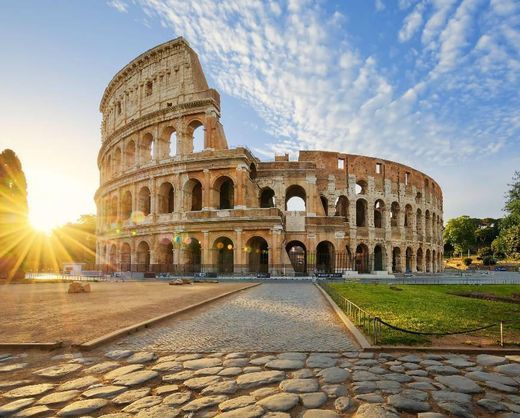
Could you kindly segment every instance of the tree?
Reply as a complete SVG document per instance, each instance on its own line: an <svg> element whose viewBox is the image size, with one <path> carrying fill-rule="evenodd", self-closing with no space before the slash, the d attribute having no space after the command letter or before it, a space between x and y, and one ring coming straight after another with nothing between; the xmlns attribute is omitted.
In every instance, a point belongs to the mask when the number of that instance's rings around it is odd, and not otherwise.
<svg viewBox="0 0 520 418"><path fill-rule="evenodd" d="M478 220L471 218L468 216L464 215L459 217L451 219L447 223L444 232L443 237L445 244L451 244L457 252L461 253L466 250L475 248L476 242L475 232L478 225Z"/></svg>
<svg viewBox="0 0 520 418"><path fill-rule="evenodd" d="M513 176L513 182L509 184L510 188L506 195L506 201L504 209L506 215L500 223L500 232L498 237L493 241L492 246L495 253L502 254L512 259L520 259L520 171L516 171Z"/></svg>

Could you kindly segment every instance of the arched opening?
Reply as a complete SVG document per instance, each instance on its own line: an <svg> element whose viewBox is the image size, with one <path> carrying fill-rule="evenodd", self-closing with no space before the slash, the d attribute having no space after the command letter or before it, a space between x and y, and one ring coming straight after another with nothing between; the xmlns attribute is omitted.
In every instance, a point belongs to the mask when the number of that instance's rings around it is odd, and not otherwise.
<svg viewBox="0 0 520 418"><path fill-rule="evenodd" d="M363 180L360 180L356 182L355 191L356 195L363 195L367 194L367 191L368 187L367 182Z"/></svg>
<svg viewBox="0 0 520 418"><path fill-rule="evenodd" d="M199 180L195 179L191 179L185 184L184 191L184 206L187 211L198 211L202 210L202 185Z"/></svg>
<svg viewBox="0 0 520 418"><path fill-rule="evenodd" d="M252 273L267 273L269 266L269 254L267 241L261 237L256 236L251 238L247 241L245 250L247 255L248 272Z"/></svg>
<svg viewBox="0 0 520 418"><path fill-rule="evenodd" d="M375 228L383 228L384 222L384 208L385 206L383 201L381 200L377 200L374 205L374 224Z"/></svg>
<svg viewBox="0 0 520 418"><path fill-rule="evenodd" d="M145 241L141 241L138 246L137 249L137 259L138 269L141 271L148 271L148 270L150 263L150 248L147 242Z"/></svg>
<svg viewBox="0 0 520 418"><path fill-rule="evenodd" d="M331 273L335 271L335 250L334 246L331 242L327 241L322 241L317 245L316 250L316 271L323 273Z"/></svg>
<svg viewBox="0 0 520 418"><path fill-rule="evenodd" d="M306 193L304 188L298 185L292 185L287 188L285 197L286 209L288 211L306 211Z"/></svg>
<svg viewBox="0 0 520 418"><path fill-rule="evenodd" d="M111 200L111 208L110 219L110 223L114 223L117 222L118 201L118 200L117 196L113 196Z"/></svg>
<svg viewBox="0 0 520 418"><path fill-rule="evenodd" d="M117 248L115 244L113 244L110 249L109 258L109 263L112 269L116 269L117 259Z"/></svg>
<svg viewBox="0 0 520 418"><path fill-rule="evenodd" d="M205 149L204 134L205 129L201 121L196 120L191 122L188 126L188 135L191 139L192 148L192 152L200 152Z"/></svg>
<svg viewBox="0 0 520 418"><path fill-rule="evenodd" d="M120 261L121 263L121 271L130 271L131 269L131 248L129 244L127 243L123 243L121 247Z"/></svg>
<svg viewBox="0 0 520 418"><path fill-rule="evenodd" d="M138 196L138 211L140 211L144 216L148 216L150 214L151 208L151 194L149 189L145 186L140 189Z"/></svg>
<svg viewBox="0 0 520 418"><path fill-rule="evenodd" d="M343 195L342 195L337 198L335 208L336 206L335 216L339 216L344 218L348 223L349 217L349 203L347 197Z"/></svg>
<svg viewBox="0 0 520 418"><path fill-rule="evenodd" d="M159 141L158 155L162 159L170 157L175 156L177 152L177 136L175 128L171 126L169 126L164 129Z"/></svg>
<svg viewBox="0 0 520 418"><path fill-rule="evenodd" d="M364 244L359 244L356 249L356 255L355 259L356 265L356 270L360 273L369 273L369 254L368 247Z"/></svg>
<svg viewBox="0 0 520 418"><path fill-rule="evenodd" d="M164 238L159 243L157 253L157 262L158 264L170 266L173 265L173 244L170 239Z"/></svg>
<svg viewBox="0 0 520 418"><path fill-rule="evenodd" d="M417 271L423 271L423 252L422 248L420 248L417 250L416 257L416 267Z"/></svg>
<svg viewBox="0 0 520 418"><path fill-rule="evenodd" d="M405 268L406 273L408 273L412 272L413 268L413 258L414 260L413 252L412 248L408 247L407 246L406 253L406 270Z"/></svg>
<svg viewBox="0 0 520 418"><path fill-rule="evenodd" d="M392 253L392 271L395 273L401 273L402 271L401 258L401 249L398 247L394 247Z"/></svg>
<svg viewBox="0 0 520 418"><path fill-rule="evenodd" d="M342 260L343 269L349 270L353 270L355 262L355 260L353 259L351 251L348 245L345 247L345 251L343 255L343 262Z"/></svg>
<svg viewBox="0 0 520 418"><path fill-rule="evenodd" d="M427 249L426 252L426 272L431 272L431 253L429 249Z"/></svg>
<svg viewBox="0 0 520 418"><path fill-rule="evenodd" d="M286 246L286 250L293 269L296 274L303 274L307 272L307 257L306 248L304 244L299 241L290 241Z"/></svg>
<svg viewBox="0 0 520 418"><path fill-rule="evenodd" d="M367 225L367 201L364 199L358 199L356 202L356 226L359 227L366 227Z"/></svg>
<svg viewBox="0 0 520 418"><path fill-rule="evenodd" d="M184 263L184 268L185 272L193 272L193 273L201 271L201 246L200 242L196 238L188 237L183 241L182 246L183 255Z"/></svg>
<svg viewBox="0 0 520 418"><path fill-rule="evenodd" d="M174 189L171 183L165 182L160 186L159 191L159 199L158 205L159 213L174 213Z"/></svg>
<svg viewBox="0 0 520 418"><path fill-rule="evenodd" d="M214 184L213 189L216 195L215 196L217 199L215 203L218 209L234 209L234 184L231 178L224 176L217 179Z"/></svg>
<svg viewBox="0 0 520 418"><path fill-rule="evenodd" d="M152 160L153 156L153 138L152 134L148 133L146 133L142 138L140 142L140 162L142 163L146 163Z"/></svg>
<svg viewBox="0 0 520 418"><path fill-rule="evenodd" d="M428 242L431 238L431 218L429 210L426 210L425 215L425 227L426 239Z"/></svg>
<svg viewBox="0 0 520 418"><path fill-rule="evenodd" d="M383 271L383 251L382 246L378 244L374 248L374 270L377 271Z"/></svg>
<svg viewBox="0 0 520 418"><path fill-rule="evenodd" d="M129 168L135 166L136 163L135 159L136 153L136 147L135 142L131 139L126 146L125 151L125 155L126 167Z"/></svg>
<svg viewBox="0 0 520 418"><path fill-rule="evenodd" d="M274 192L271 188L267 187L263 189L262 188L260 195L260 207L263 208L270 208L275 207L275 194Z"/></svg>
<svg viewBox="0 0 520 418"><path fill-rule="evenodd" d="M421 192L417 192L416 195L415 200L416 204L420 204L422 200L422 194Z"/></svg>
<svg viewBox="0 0 520 418"><path fill-rule="evenodd" d="M115 174L119 174L121 171L121 157L122 153L121 152L121 148L117 147L115 151L114 152L113 167L113 171Z"/></svg>
<svg viewBox="0 0 520 418"><path fill-rule="evenodd" d="M320 194L320 199L324 212L325 216L328 216L328 200L325 196L321 195Z"/></svg>
<svg viewBox="0 0 520 418"><path fill-rule="evenodd" d="M251 163L249 167L249 176L250 180L254 181L257 177L257 169L255 164L253 163Z"/></svg>
<svg viewBox="0 0 520 418"><path fill-rule="evenodd" d="M399 216L400 208L398 202L393 202L391 205L391 227L396 229L399 225Z"/></svg>
<svg viewBox="0 0 520 418"><path fill-rule="evenodd" d="M413 213L412 206L408 204L405 207L405 213L404 222L404 226L407 228L411 228L412 226L412 215Z"/></svg>
<svg viewBox="0 0 520 418"><path fill-rule="evenodd" d="M123 196L122 201L122 208L121 215L123 220L127 220L131 218L132 212L132 195L130 191L126 191Z"/></svg>
<svg viewBox="0 0 520 418"><path fill-rule="evenodd" d="M416 231L418 235L419 235L423 233L422 224L422 213L421 209L417 209L416 216ZM420 239L423 237L419 237Z"/></svg>
<svg viewBox="0 0 520 418"><path fill-rule="evenodd" d="M233 243L230 238L224 237L219 237L214 243L213 247L215 254L215 262L218 273L233 273L234 269L234 247Z"/></svg>

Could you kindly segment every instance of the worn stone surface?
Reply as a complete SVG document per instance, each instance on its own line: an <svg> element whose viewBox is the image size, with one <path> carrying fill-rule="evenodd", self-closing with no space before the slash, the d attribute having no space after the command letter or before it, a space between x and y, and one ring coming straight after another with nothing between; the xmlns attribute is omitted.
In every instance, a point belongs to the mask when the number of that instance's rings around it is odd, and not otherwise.
<svg viewBox="0 0 520 418"><path fill-rule="evenodd" d="M78 401L66 406L58 412L57 416L77 416L87 414L93 412L102 408L107 405L108 401L103 399L90 399L88 400L84 400Z"/></svg>
<svg viewBox="0 0 520 418"><path fill-rule="evenodd" d="M84 392L83 392L82 396L89 398L111 398L116 396L126 391L128 387L122 386L109 385L111 386L102 386L90 389Z"/></svg>
<svg viewBox="0 0 520 418"><path fill-rule="evenodd" d="M195 412L205 408L220 404L221 403L228 399L228 397L224 395L214 395L212 396L205 396L194 400L181 407L181 409L186 412Z"/></svg>
<svg viewBox="0 0 520 418"><path fill-rule="evenodd" d="M260 400L257 404L267 410L272 411L287 411L293 408L299 401L299 396L295 394L291 393L282 393L269 396Z"/></svg>
<svg viewBox="0 0 520 418"><path fill-rule="evenodd" d="M33 404L35 400L35 398L24 398L22 399L18 399L16 400L0 406L0 416L7 416L16 412L28 406Z"/></svg>
<svg viewBox="0 0 520 418"><path fill-rule="evenodd" d="M149 370L141 370L127 374L115 379L113 383L116 385L131 386L138 385L147 381L155 378L160 375L157 372Z"/></svg>
<svg viewBox="0 0 520 418"><path fill-rule="evenodd" d="M177 392L169 395L164 398L163 403L173 406L178 406L183 404L190 400L192 395L191 391L183 391L181 392Z"/></svg>
<svg viewBox="0 0 520 418"><path fill-rule="evenodd" d="M77 371L83 367L79 364L72 364L66 363L68 364L63 364L49 367L44 369L37 370L34 374L42 377L46 377L53 378L62 377L71 373Z"/></svg>
<svg viewBox="0 0 520 418"><path fill-rule="evenodd" d="M44 383L42 384L24 386L17 388L11 390L3 394L4 397L9 398L26 398L41 395L49 391L55 387L55 384Z"/></svg>
<svg viewBox="0 0 520 418"><path fill-rule="evenodd" d="M46 405L62 403L67 402L75 398L77 398L80 392L76 390L68 390L70 391L57 392L47 395L39 399L37 403L39 404Z"/></svg>
<svg viewBox="0 0 520 418"><path fill-rule="evenodd" d="M434 379L453 390L464 393L478 393L483 391L481 387L472 380L468 378L461 376L439 376Z"/></svg>
<svg viewBox="0 0 520 418"><path fill-rule="evenodd" d="M113 399L112 400L113 403L122 405L131 403L146 396L148 396L151 391L151 389L147 387L142 387L144 388L135 389L124 392Z"/></svg>
<svg viewBox="0 0 520 418"><path fill-rule="evenodd" d="M282 391L296 393L301 393L316 392L319 388L318 379L288 379L280 382L280 388Z"/></svg>
<svg viewBox="0 0 520 418"><path fill-rule="evenodd" d="M123 412L135 413L143 409L152 407L161 403L162 403L162 397L158 396L146 396L140 399L139 399L124 407Z"/></svg>

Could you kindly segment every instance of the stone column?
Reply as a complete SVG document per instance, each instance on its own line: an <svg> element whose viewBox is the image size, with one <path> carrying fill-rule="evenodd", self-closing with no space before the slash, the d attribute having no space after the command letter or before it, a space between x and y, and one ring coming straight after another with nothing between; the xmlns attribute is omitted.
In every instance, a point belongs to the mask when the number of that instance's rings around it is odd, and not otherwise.
<svg viewBox="0 0 520 418"><path fill-rule="evenodd" d="M235 190L235 194L234 209L245 209L246 205L245 204L245 184L246 180L245 177L246 169L242 165L236 166L236 174L237 182Z"/></svg>
<svg viewBox="0 0 520 418"><path fill-rule="evenodd" d="M269 267L273 276L279 274L279 267L282 263L282 239L281 231L282 232L281 226L274 226L271 230L271 241L268 245L269 251Z"/></svg>
<svg viewBox="0 0 520 418"><path fill-rule="evenodd" d="M316 176L307 176L306 181L308 185L305 189L306 189L306 206L307 216L316 216L317 210L318 197L316 183Z"/></svg>
<svg viewBox="0 0 520 418"><path fill-rule="evenodd" d="M392 245L391 243L386 246L386 269L388 273L392 273L393 271L392 267L393 255L393 250Z"/></svg>
<svg viewBox="0 0 520 418"><path fill-rule="evenodd" d="M204 169L204 181L202 187L203 191L202 192L203 196L202 197L203 201L202 208L204 210L208 210L214 207L211 201L212 196L212 192L210 178L210 170L208 169Z"/></svg>
<svg viewBox="0 0 520 418"><path fill-rule="evenodd" d="M156 179L155 178L151 178L151 184L150 191L151 195L150 204L150 212L154 220L157 214L157 202L158 198L157 193Z"/></svg>
<svg viewBox="0 0 520 418"><path fill-rule="evenodd" d="M235 272L243 273L245 268L245 254L243 250L243 241L242 237L243 231L241 228L236 228L235 231L236 235L236 239L234 247L234 263L237 268L234 268Z"/></svg>
<svg viewBox="0 0 520 418"><path fill-rule="evenodd" d="M204 265L206 270L208 270L210 265L212 264L212 260L210 258L211 254L210 253L209 230L202 230L203 235L201 255L202 257L201 264Z"/></svg>

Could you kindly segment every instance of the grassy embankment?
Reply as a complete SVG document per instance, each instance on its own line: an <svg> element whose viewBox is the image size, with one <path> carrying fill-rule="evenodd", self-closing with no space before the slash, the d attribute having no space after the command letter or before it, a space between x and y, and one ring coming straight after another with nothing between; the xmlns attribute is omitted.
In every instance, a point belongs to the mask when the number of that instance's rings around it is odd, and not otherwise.
<svg viewBox="0 0 520 418"><path fill-rule="evenodd" d="M504 335L506 343L520 344L520 304L476 299L448 294L455 292L474 292L505 296L511 296L516 293L520 293L520 285L403 285L393 286L381 284L333 283L330 286L332 296L340 306L338 295L344 296L373 315L395 326L416 331L433 332L450 332L470 329L504 320L517 320L517 322L504 324ZM383 326L382 339L378 344L403 345L430 344L433 338L426 336L420 336L391 330ZM499 341L499 326L474 333L493 341ZM464 343L464 336L458 338ZM454 343L452 338L449 343Z"/></svg>

